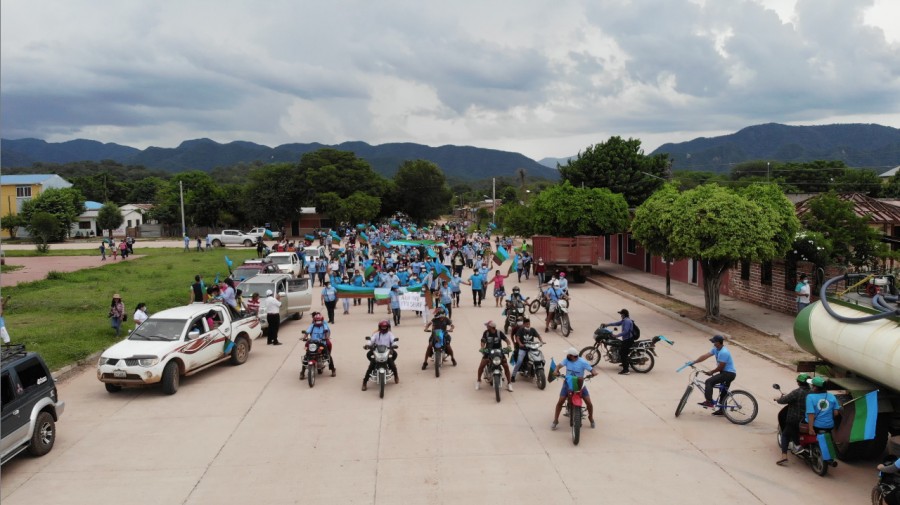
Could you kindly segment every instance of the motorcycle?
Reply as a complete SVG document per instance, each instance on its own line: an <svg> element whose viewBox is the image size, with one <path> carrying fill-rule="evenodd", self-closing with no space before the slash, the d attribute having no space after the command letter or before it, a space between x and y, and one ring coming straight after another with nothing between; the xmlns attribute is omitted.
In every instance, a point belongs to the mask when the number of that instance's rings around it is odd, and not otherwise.
<svg viewBox="0 0 900 505"><path fill-rule="evenodd" d="M494 349L482 351L489 361L488 365L484 368L483 377L483 381L491 382L494 389L497 403L501 401L500 390L502 385L503 375L503 364L505 357L511 350L509 347L502 349Z"/></svg>
<svg viewBox="0 0 900 505"><path fill-rule="evenodd" d="M559 299L556 303L556 309L553 314L550 325L552 329L559 329L564 337L568 337L571 332L571 327L568 312L568 299Z"/></svg>
<svg viewBox="0 0 900 505"><path fill-rule="evenodd" d="M591 378L580 378L565 376L562 380L569 380L575 384L570 384L570 390L566 398L564 405L565 416L568 417L571 430L573 445L578 445L580 440L580 432L583 420L587 412L587 407L583 399L583 395L584 381Z"/></svg>
<svg viewBox="0 0 900 505"><path fill-rule="evenodd" d="M593 367L598 364L605 353L605 359L614 364L621 364L621 358L619 350L622 342L613 336L613 331L601 325L594 333L594 344L584 348L579 352L579 356L584 357ZM648 339L638 340L633 344L629 353L629 365L637 373L647 373L654 367L656 353L655 346L660 340L674 346L674 342L661 335Z"/></svg>
<svg viewBox="0 0 900 505"><path fill-rule="evenodd" d="M435 375L436 379L440 377L440 369L443 367L444 363L449 357L445 351L445 337L449 337L449 333L439 329L433 330L424 330L431 333L430 344L432 347Z"/></svg>
<svg viewBox="0 0 900 505"><path fill-rule="evenodd" d="M302 339L306 342L306 352L303 358L300 379L303 380L303 369L307 371L306 375L309 387L314 387L317 374L322 374L325 369L329 366L331 358L328 352L327 346L324 342L312 340L311 341L306 331L302 333L307 336Z"/></svg>
<svg viewBox="0 0 900 505"><path fill-rule="evenodd" d="M526 302L507 302L507 307L504 311L505 318L504 327L504 332L509 333L510 329L515 327L518 321L522 320L525 316L526 305L527 299Z"/></svg>
<svg viewBox="0 0 900 505"><path fill-rule="evenodd" d="M808 432L808 424L804 423L800 423L799 436L799 445L795 445L793 441L789 442L788 449L796 456L807 463L813 471L820 476L826 476L829 467L837 467L837 462L833 460L828 461L823 459L819 443L816 435L810 435ZM780 450L783 430L783 425L788 406L784 406L780 411L778 417L778 428L776 434L776 440ZM783 395L779 384L773 384L773 388L777 390Z"/></svg>
<svg viewBox="0 0 900 505"><path fill-rule="evenodd" d="M375 382L378 386L379 390L379 397L383 398L386 383L394 378L394 374L388 364L392 350L398 349L397 344L390 347L383 345L376 345L373 350L368 342L364 347L364 349L373 351L374 360L376 365L374 370L370 374L368 380ZM370 341L372 337L366 336L366 341ZM395 338L395 342L399 339Z"/></svg>
<svg viewBox="0 0 900 505"><path fill-rule="evenodd" d="M532 342L525 345L526 352L525 361L518 370L518 374L535 381L539 389L545 389L547 382L544 367L545 363L543 354L540 348L543 345L538 342Z"/></svg>

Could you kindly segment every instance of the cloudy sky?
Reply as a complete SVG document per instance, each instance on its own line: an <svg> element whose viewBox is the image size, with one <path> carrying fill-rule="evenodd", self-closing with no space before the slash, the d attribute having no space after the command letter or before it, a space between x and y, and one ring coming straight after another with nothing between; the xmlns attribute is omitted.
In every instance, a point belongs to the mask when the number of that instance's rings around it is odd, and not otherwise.
<svg viewBox="0 0 900 505"><path fill-rule="evenodd" d="M900 127L900 0L596 0L587 2L514 0L393 1L209 0L4 0L0 6L0 136L10 139L32 137L55 141L85 138L139 147L175 147L183 140L206 137L221 142L247 140L271 146L292 142L416 142L431 145L472 145L520 152L535 159L566 156L616 135L641 139L647 153L665 142L731 133L749 125L771 122L802 125L861 122Z"/></svg>

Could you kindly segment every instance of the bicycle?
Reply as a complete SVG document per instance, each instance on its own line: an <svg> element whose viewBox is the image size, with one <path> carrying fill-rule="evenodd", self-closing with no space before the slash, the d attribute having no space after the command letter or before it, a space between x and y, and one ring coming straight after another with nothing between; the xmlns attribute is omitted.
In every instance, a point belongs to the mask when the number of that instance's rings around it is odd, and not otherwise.
<svg viewBox="0 0 900 505"><path fill-rule="evenodd" d="M719 391L718 399L714 403L713 408L717 410L721 409L725 417L734 424L745 425L753 421L758 413L758 402L749 392L742 390L729 390L730 382L714 385ZM705 394L705 380L698 377L702 371L689 362L677 370L677 373L689 366L694 370L690 377L688 385L675 411L675 417L680 416L693 390L697 389L701 394Z"/></svg>

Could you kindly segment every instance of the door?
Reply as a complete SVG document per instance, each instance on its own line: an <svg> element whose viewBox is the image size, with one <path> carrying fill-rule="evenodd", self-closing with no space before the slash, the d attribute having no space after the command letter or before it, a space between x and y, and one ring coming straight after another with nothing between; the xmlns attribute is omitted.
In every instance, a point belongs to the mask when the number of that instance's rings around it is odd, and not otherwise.
<svg viewBox="0 0 900 505"><path fill-rule="evenodd" d="M288 304L290 313L299 313L301 314L310 310L311 306L312 293L309 287L309 281L306 277L301 279L293 279L287 282L288 290Z"/></svg>
<svg viewBox="0 0 900 505"><path fill-rule="evenodd" d="M604 235L604 261L611 261L611 235Z"/></svg>
<svg viewBox="0 0 900 505"><path fill-rule="evenodd" d="M624 235L618 233L617 238L617 263L621 265L624 259Z"/></svg>
<svg viewBox="0 0 900 505"><path fill-rule="evenodd" d="M5 454L10 450L22 444L29 435L28 430L30 419L30 412L25 409L25 398L22 392L22 388L16 377L5 371L0 379L2 383L2 393L2 413L0 419L0 431L2 431L2 441L0 441L0 453Z"/></svg>
<svg viewBox="0 0 900 505"><path fill-rule="evenodd" d="M231 327L231 319L230 315L226 313L225 307L219 306L215 306L210 309L214 313L212 326L207 321L207 332L200 338L207 339L206 345L197 352L197 366L202 366L218 359L223 355L224 343L220 340L223 336L230 337Z"/></svg>
<svg viewBox="0 0 900 505"><path fill-rule="evenodd" d="M692 258L688 260L688 282L692 284L698 284L698 263L696 259Z"/></svg>

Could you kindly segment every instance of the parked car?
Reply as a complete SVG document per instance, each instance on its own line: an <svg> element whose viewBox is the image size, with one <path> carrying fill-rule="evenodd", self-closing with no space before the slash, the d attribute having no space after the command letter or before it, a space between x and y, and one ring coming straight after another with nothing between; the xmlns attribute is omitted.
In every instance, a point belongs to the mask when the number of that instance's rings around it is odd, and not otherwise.
<svg viewBox="0 0 900 505"><path fill-rule="evenodd" d="M255 317L236 318L225 304L217 303L194 303L189 305L164 310L152 315L138 327L124 340L103 351L97 365L97 378L106 385L107 392L114 393L126 386L135 386L162 383L163 393L172 394L177 392L181 376L192 375L228 360L234 365L240 365L247 361L253 340L261 335L262 331L259 320ZM212 323L207 319L212 311Z"/></svg>
<svg viewBox="0 0 900 505"><path fill-rule="evenodd" d="M215 247L220 247L228 245L241 245L249 247L256 244L256 238L253 236L247 235L238 230L222 230L222 232L218 234L210 234L209 236L211 243Z"/></svg>
<svg viewBox="0 0 900 505"><path fill-rule="evenodd" d="M281 272L290 274L294 277L301 277L303 273L303 270L301 262L295 252L274 252L269 254L266 258L277 266Z"/></svg>
<svg viewBox="0 0 900 505"><path fill-rule="evenodd" d="M260 237L264 240L272 239L277 240L281 239L281 233L277 231L272 230L268 230L271 235L269 237L266 233L267 229L264 227L256 227L247 232L246 231L246 235L251 236L255 238Z"/></svg>
<svg viewBox="0 0 900 505"><path fill-rule="evenodd" d="M247 260L240 266L232 271L231 278L237 282L241 282L259 274L266 273L280 273L280 270L277 265L266 259L260 260Z"/></svg>
<svg viewBox="0 0 900 505"><path fill-rule="evenodd" d="M237 285L242 291L242 295L245 299L249 299L253 293L259 293L261 299L265 299L267 290L280 294L281 299L281 320L283 321L289 317L300 319L304 312L311 310L312 294L308 279L293 278L288 274L280 273L278 274L259 274ZM265 314L261 314L260 320L262 328L266 329L268 325Z"/></svg>
<svg viewBox="0 0 900 505"><path fill-rule="evenodd" d="M4 345L0 351L0 372L2 407L0 426L2 433L0 440L0 464L5 463L26 449L34 456L42 456L52 451L56 438L56 423L65 410L65 402L59 400L55 381L42 357L36 353L26 351L25 345Z"/></svg>

